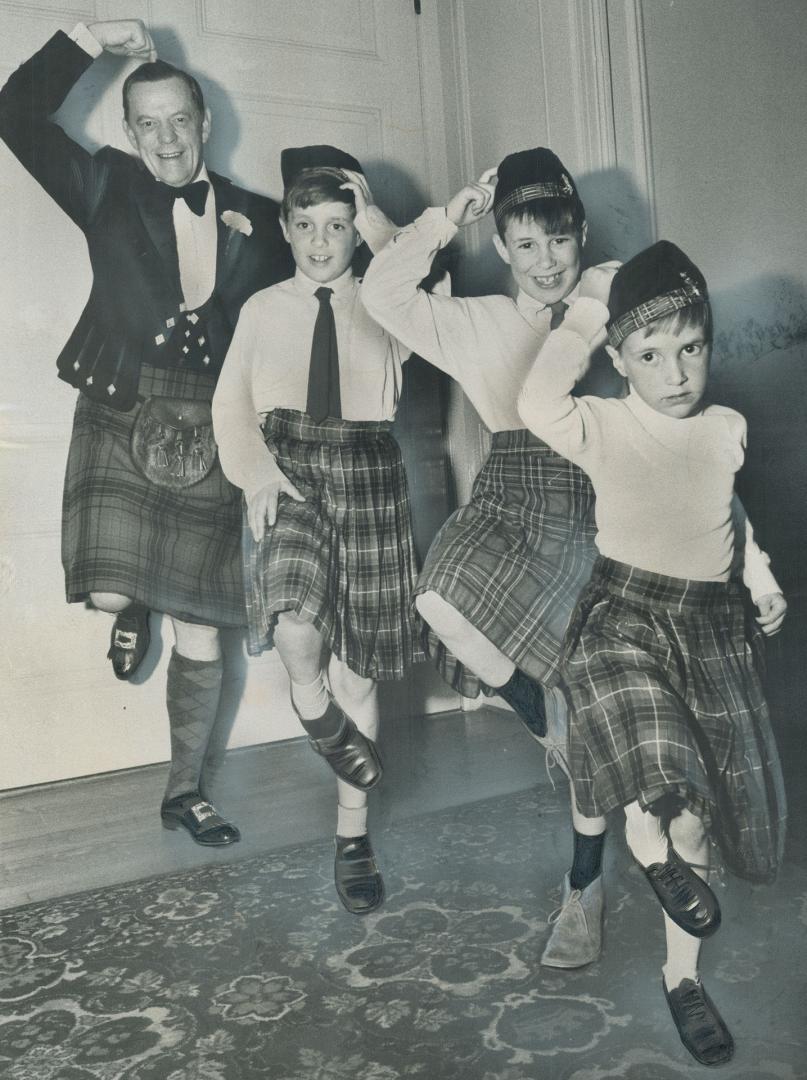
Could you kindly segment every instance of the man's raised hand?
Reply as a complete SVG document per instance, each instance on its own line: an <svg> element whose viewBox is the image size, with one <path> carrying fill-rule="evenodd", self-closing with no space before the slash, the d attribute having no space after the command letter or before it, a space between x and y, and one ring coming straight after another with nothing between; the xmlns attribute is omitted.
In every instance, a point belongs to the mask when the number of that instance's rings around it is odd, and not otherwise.
<svg viewBox="0 0 807 1080"><path fill-rule="evenodd" d="M486 169L477 181L467 184L456 194L451 198L446 207L446 216L459 228L481 219L489 212L492 206L496 182L496 168Z"/></svg>
<svg viewBox="0 0 807 1080"><path fill-rule="evenodd" d="M151 34L140 19L115 20L90 23L88 28L104 50L117 55L148 61L156 60L157 54Z"/></svg>

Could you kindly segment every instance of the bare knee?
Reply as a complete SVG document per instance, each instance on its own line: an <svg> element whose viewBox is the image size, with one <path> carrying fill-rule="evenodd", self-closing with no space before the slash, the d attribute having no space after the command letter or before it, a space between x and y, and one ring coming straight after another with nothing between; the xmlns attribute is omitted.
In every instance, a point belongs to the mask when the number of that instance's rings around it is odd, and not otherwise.
<svg viewBox="0 0 807 1080"><path fill-rule="evenodd" d="M204 661L213 661L219 659L221 655L220 638L218 628L190 623L171 617L175 638L177 652L188 659Z"/></svg>
<svg viewBox="0 0 807 1080"><path fill-rule="evenodd" d="M702 820L697 816L687 809L683 809L680 813L671 818L669 825L670 838L676 848L689 849L698 848L706 842L706 836Z"/></svg>
<svg viewBox="0 0 807 1080"><path fill-rule="evenodd" d="M312 623L301 618L293 612L281 612L278 616L274 634L274 641L285 667L293 680L300 682L310 682L321 669L323 644L322 636Z"/></svg>
<svg viewBox="0 0 807 1080"><path fill-rule="evenodd" d="M438 636L453 636L461 632L467 624L467 620L459 611L446 601L436 592L430 590L418 595L415 601L418 612Z"/></svg>
<svg viewBox="0 0 807 1080"><path fill-rule="evenodd" d="M96 609L111 613L117 613L123 610L130 605L131 599L121 594L109 592L90 592L90 601Z"/></svg>

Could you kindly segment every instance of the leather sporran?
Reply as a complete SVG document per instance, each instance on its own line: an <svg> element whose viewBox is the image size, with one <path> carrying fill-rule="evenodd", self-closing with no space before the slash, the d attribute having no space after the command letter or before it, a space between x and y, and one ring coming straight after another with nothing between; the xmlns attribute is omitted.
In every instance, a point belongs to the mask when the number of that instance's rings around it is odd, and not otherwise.
<svg viewBox="0 0 807 1080"><path fill-rule="evenodd" d="M150 397L142 404L132 430L130 448L132 460L145 477L159 487L179 491L197 484L210 473L216 461L217 451L213 433L211 407L208 402L161 397Z"/></svg>

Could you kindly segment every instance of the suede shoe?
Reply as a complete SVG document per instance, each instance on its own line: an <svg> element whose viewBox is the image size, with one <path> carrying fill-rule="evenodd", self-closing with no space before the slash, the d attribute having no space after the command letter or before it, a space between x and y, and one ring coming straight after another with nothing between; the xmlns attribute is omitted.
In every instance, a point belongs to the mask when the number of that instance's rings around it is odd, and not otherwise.
<svg viewBox="0 0 807 1080"><path fill-rule="evenodd" d="M128 607L118 613L113 626L107 659L111 659L114 675L121 680L128 680L136 672L147 652L150 641L150 635L148 622L149 616L148 608L137 602L132 602Z"/></svg>
<svg viewBox="0 0 807 1080"><path fill-rule="evenodd" d="M361 791L367 791L379 781L383 771L381 761L374 742L361 733L351 719L343 714L343 723L336 735L318 739L309 737L309 742L314 751L325 759L339 778Z"/></svg>
<svg viewBox="0 0 807 1080"><path fill-rule="evenodd" d="M734 1041L717 1009L707 993L700 979L692 980L687 978L682 980L676 989L669 990L662 979L664 993L681 1040L692 1056L702 1065L715 1067L731 1060L734 1050Z"/></svg>
<svg viewBox="0 0 807 1080"><path fill-rule="evenodd" d="M602 874L598 875L585 889L572 889L568 872L564 878L560 908L551 914L548 921L552 926L552 932L540 960L541 964L548 967L567 969L582 967L597 960L601 956L604 909L604 891Z"/></svg>
<svg viewBox="0 0 807 1080"><path fill-rule="evenodd" d="M336 837L336 851L334 867L335 888L338 896L344 907L351 913L357 915L365 915L379 907L384 897L383 880L375 859L368 835L364 834L357 837Z"/></svg>

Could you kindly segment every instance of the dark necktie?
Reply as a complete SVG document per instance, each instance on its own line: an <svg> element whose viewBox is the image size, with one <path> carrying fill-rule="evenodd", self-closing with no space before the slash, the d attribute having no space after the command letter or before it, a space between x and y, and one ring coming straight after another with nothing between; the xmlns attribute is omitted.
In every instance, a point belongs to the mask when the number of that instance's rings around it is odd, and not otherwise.
<svg viewBox="0 0 807 1080"><path fill-rule="evenodd" d="M320 303L314 328L311 351L306 411L316 423L321 423L326 417L341 418L340 384L337 339L334 316L330 300L333 290L326 287L319 287L314 294Z"/></svg>
<svg viewBox="0 0 807 1080"><path fill-rule="evenodd" d="M551 315L550 326L550 330L556 329L560 326L564 319L568 306L562 299L550 305Z"/></svg>
<svg viewBox="0 0 807 1080"><path fill-rule="evenodd" d="M172 200L183 199L193 213L197 216L203 216L204 212L209 184L207 180L200 180L178 187L168 187Z"/></svg>

